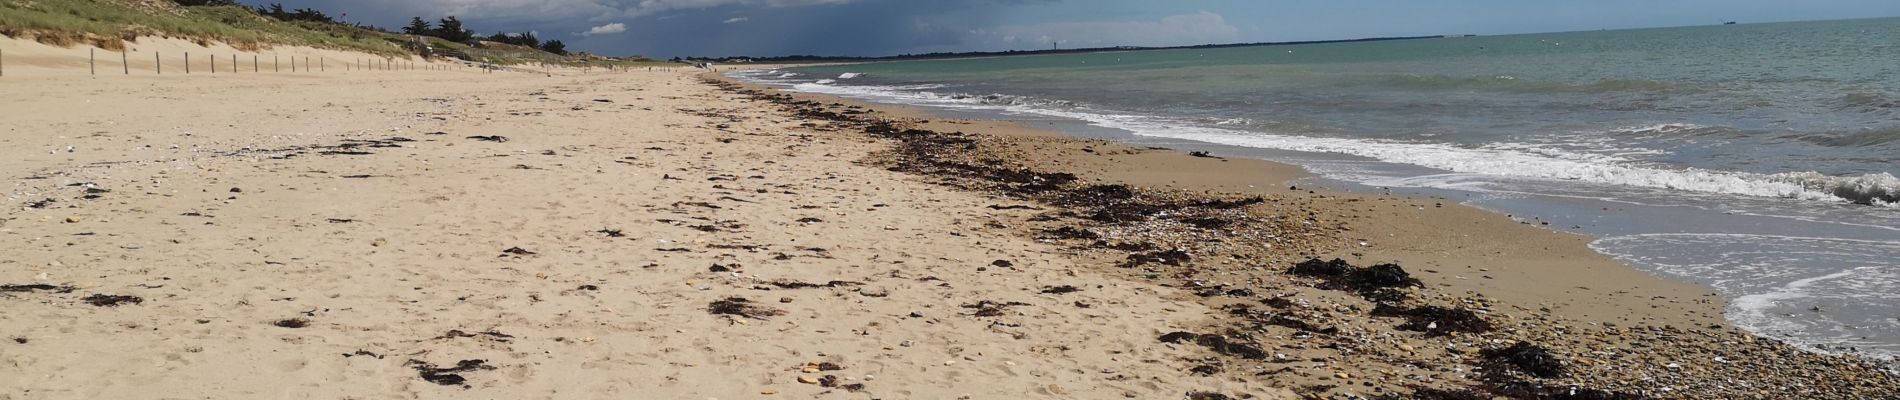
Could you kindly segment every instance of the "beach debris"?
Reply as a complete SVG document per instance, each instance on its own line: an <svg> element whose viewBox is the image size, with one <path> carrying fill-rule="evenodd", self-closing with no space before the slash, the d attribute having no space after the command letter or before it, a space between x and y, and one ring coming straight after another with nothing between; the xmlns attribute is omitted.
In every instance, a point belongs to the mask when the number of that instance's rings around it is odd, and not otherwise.
<svg viewBox="0 0 1900 400"><path fill-rule="evenodd" d="M1410 331L1423 332L1432 337L1448 335L1454 333L1484 333L1492 330L1494 326L1474 312L1459 308L1447 308L1436 306L1425 306L1406 308L1385 304L1380 304L1374 308L1371 315L1379 317L1401 317L1406 319L1405 323L1397 326L1398 329Z"/></svg>
<svg viewBox="0 0 1900 400"><path fill-rule="evenodd" d="M611 238L618 238L627 236L619 229L603 229L595 232L604 235Z"/></svg>
<svg viewBox="0 0 1900 400"><path fill-rule="evenodd" d="M331 218L327 218L326 221L333 224L342 224L353 223L357 221L354 219Z"/></svg>
<svg viewBox="0 0 1900 400"><path fill-rule="evenodd" d="M1001 268L1014 268L1014 263L1010 261L1006 260L999 259L994 261L989 265L996 267Z"/></svg>
<svg viewBox="0 0 1900 400"><path fill-rule="evenodd" d="M1317 286L1324 289L1356 292L1367 299L1382 302L1391 302L1403 300L1407 295L1403 292L1389 289L1423 286L1422 282L1412 277L1401 267L1395 264L1381 264L1363 268L1356 267L1343 260L1336 258L1330 261L1324 261L1314 258L1294 265L1288 272L1294 275L1317 278L1324 282Z"/></svg>
<svg viewBox="0 0 1900 400"><path fill-rule="evenodd" d="M45 284L0 284L0 292L27 292L42 291L58 293L69 293L77 289L70 286L60 286Z"/></svg>
<svg viewBox="0 0 1900 400"><path fill-rule="evenodd" d="M1214 156L1208 151L1192 151L1187 154L1193 157L1204 158L1221 159L1225 158Z"/></svg>
<svg viewBox="0 0 1900 400"><path fill-rule="evenodd" d="M1010 307L1031 305L1027 303L1011 301L1012 302L997 302L989 300L982 300L978 302L960 305L960 307L977 310L971 315L979 317L991 317L1003 315L1005 310Z"/></svg>
<svg viewBox="0 0 1900 400"><path fill-rule="evenodd" d="M1177 331L1160 336L1159 340L1165 343L1172 343L1177 344L1190 342L1200 345L1220 354L1238 357L1246 359L1264 359L1268 357L1267 353L1256 345L1240 342L1223 335L1213 334L1196 334L1184 331Z"/></svg>
<svg viewBox="0 0 1900 400"><path fill-rule="evenodd" d="M451 330L442 335L435 338L439 340L444 339L467 338L487 338L502 342L507 342L512 341L515 337L495 330L491 330L480 332L468 332L457 329Z"/></svg>
<svg viewBox="0 0 1900 400"><path fill-rule="evenodd" d="M786 315L785 311L757 305L748 299L735 296L711 302L708 307L708 313L716 315L731 315L760 320L768 320L773 316Z"/></svg>
<svg viewBox="0 0 1900 400"><path fill-rule="evenodd" d="M1234 397L1217 392L1199 391L1192 391L1185 394L1185 395L1188 400L1236 400Z"/></svg>
<svg viewBox="0 0 1900 400"><path fill-rule="evenodd" d="M512 256L516 257L537 255L538 253L524 249L520 247L510 247L510 248L502 250L502 254L498 257L508 257Z"/></svg>
<svg viewBox="0 0 1900 400"><path fill-rule="evenodd" d="M480 359L460 360L455 366L446 368L438 367L428 363L417 360L411 360L407 363L418 372L421 379L433 383L446 386L462 386L467 389L467 379L460 374L471 372L496 369L495 367L487 365L487 361Z"/></svg>
<svg viewBox="0 0 1900 400"><path fill-rule="evenodd" d="M1566 370L1562 362L1546 348L1524 341L1520 341L1506 348L1484 350L1482 353L1488 363L1509 365L1529 375L1540 378L1560 378L1566 375Z"/></svg>
<svg viewBox="0 0 1900 400"><path fill-rule="evenodd" d="M466 138L480 141L484 141L501 143L510 141L507 137L498 135L478 135L474 136L469 136Z"/></svg>
<svg viewBox="0 0 1900 400"><path fill-rule="evenodd" d="M1059 285L1061 286L1046 287L1040 291L1041 293L1048 294L1065 294L1078 292L1082 290L1072 285Z"/></svg>
<svg viewBox="0 0 1900 400"><path fill-rule="evenodd" d="M302 318L292 318L288 319L283 319L271 322L271 325L283 328L298 329L307 327L311 322L310 320Z"/></svg>
<svg viewBox="0 0 1900 400"><path fill-rule="evenodd" d="M1465 390L1445 390L1422 387L1412 387L1413 392L1408 396L1400 396L1396 394L1390 394L1373 398L1379 400L1491 400L1495 396L1475 391Z"/></svg>
<svg viewBox="0 0 1900 400"><path fill-rule="evenodd" d="M1100 235L1094 232L1084 228L1079 228L1072 226L1064 226L1056 229L1045 230L1044 232L1047 237L1057 239L1075 239L1090 240L1099 239Z"/></svg>
<svg viewBox="0 0 1900 400"><path fill-rule="evenodd" d="M863 283L837 280L830 281L824 284L815 284L811 283L787 280L779 280L768 283L771 285L783 289L797 289L820 288L833 288L862 285Z"/></svg>
<svg viewBox="0 0 1900 400"><path fill-rule="evenodd" d="M371 357L377 359L382 359L385 357L383 355L373 352L366 350L360 349L350 353L346 353L342 354L343 357L348 358L352 357L361 356Z"/></svg>
<svg viewBox="0 0 1900 400"><path fill-rule="evenodd" d="M1172 250L1137 253L1128 255L1127 259L1121 266L1125 268L1137 267L1148 264L1155 263L1172 266L1180 266L1192 259L1191 255L1180 249L1170 249Z"/></svg>
<svg viewBox="0 0 1900 400"><path fill-rule="evenodd" d="M988 208L995 210L1043 210L1040 208L1027 205L989 205Z"/></svg>
<svg viewBox="0 0 1900 400"><path fill-rule="evenodd" d="M52 198L45 198L45 199L28 203L26 205L27 208L36 209L43 209L49 206L53 203L57 202L57 200Z"/></svg>
<svg viewBox="0 0 1900 400"><path fill-rule="evenodd" d="M125 304L140 304L144 301L141 297L126 295L116 295L94 294L81 299L85 302L94 306L103 307L116 307Z"/></svg>

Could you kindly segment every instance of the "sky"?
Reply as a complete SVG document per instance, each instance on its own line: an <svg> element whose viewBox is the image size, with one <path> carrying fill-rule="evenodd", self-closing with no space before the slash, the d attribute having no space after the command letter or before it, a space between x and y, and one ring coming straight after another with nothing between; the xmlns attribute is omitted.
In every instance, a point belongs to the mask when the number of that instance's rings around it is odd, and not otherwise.
<svg viewBox="0 0 1900 400"><path fill-rule="evenodd" d="M1292 41L1453 34L1505 34L1717 24L1725 21L1768 22L1900 16L1900 0L1174 0L308 0L278 0L288 8L314 8L349 21L397 29L417 15L431 21L453 14L483 35L501 32L535 32L541 39L561 39L570 49L613 56L642 55L653 57L811 55L875 56L911 53L1047 49L1052 47L1163 46L1247 42Z"/></svg>

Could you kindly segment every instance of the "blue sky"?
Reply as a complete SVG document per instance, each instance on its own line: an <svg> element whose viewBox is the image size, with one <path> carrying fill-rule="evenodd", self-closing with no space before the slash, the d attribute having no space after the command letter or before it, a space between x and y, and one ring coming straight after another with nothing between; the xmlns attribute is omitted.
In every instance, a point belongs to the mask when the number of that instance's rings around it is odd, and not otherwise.
<svg viewBox="0 0 1900 400"><path fill-rule="evenodd" d="M1065 48L1125 45L1154 46L1450 34L1500 34L1716 24L1723 21L1764 22L1900 16L1900 0L1106 0L362 0L282 0L287 7L311 7L356 21L394 28L416 15L430 20L454 14L482 33L535 31L543 39L562 39L570 48L611 55L690 56L819 54L860 56L945 51L1044 49L1059 41Z"/></svg>

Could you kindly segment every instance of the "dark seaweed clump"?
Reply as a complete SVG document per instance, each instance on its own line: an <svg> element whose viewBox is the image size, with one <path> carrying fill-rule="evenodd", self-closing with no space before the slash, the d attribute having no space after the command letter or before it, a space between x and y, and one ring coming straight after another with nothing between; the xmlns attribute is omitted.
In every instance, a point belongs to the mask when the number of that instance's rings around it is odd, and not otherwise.
<svg viewBox="0 0 1900 400"><path fill-rule="evenodd" d="M141 297L125 295L116 295L94 294L81 299L89 304L100 307L116 307L125 304L140 304L144 301Z"/></svg>
<svg viewBox="0 0 1900 400"><path fill-rule="evenodd" d="M1362 268L1356 267L1341 259L1322 261L1318 259L1310 259L1294 266L1288 272L1294 275L1317 278L1324 281L1319 287L1324 289L1356 292L1370 300L1380 302L1396 302L1406 299L1405 293L1394 289L1422 286L1422 283L1396 264L1382 264Z"/></svg>
<svg viewBox="0 0 1900 400"><path fill-rule="evenodd" d="M784 311L756 305L749 300L741 297L729 297L711 302L708 307L708 313L716 315L732 315L761 320L767 320L770 316L784 315Z"/></svg>
<svg viewBox="0 0 1900 400"><path fill-rule="evenodd" d="M1529 375L1540 378L1559 378L1566 375L1566 371L1560 360L1545 348L1528 342L1520 341L1509 347L1498 349L1487 349L1482 354L1488 363L1508 365Z"/></svg>
<svg viewBox="0 0 1900 400"><path fill-rule="evenodd" d="M1166 343L1176 343L1191 342L1208 348L1216 353L1248 359L1263 359L1267 358L1267 352L1255 345L1235 340L1223 335L1213 334L1196 334L1189 332L1179 331L1162 335L1159 340Z"/></svg>
<svg viewBox="0 0 1900 400"><path fill-rule="evenodd" d="M413 360L409 362L423 380L445 386L466 386L467 379L460 374L464 373L485 370L492 370L496 367L486 365L486 360L476 359L459 361L454 367L443 368L419 361Z"/></svg>
<svg viewBox="0 0 1900 400"><path fill-rule="evenodd" d="M1430 336L1444 336L1453 333L1484 333L1492 330L1493 326L1476 313L1469 310L1434 306L1427 306L1404 308L1381 303L1372 311L1372 315L1382 317L1403 317L1407 321L1397 327L1402 330L1423 332Z"/></svg>

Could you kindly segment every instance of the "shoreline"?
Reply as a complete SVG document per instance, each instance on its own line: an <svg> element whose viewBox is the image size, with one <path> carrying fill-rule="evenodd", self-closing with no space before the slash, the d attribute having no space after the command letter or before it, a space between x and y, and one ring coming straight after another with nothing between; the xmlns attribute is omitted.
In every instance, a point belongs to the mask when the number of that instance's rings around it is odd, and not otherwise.
<svg viewBox="0 0 1900 400"><path fill-rule="evenodd" d="M1343 192L1322 188L1305 193L1304 200L1371 204L1351 211L1374 215L1346 229L1362 236L1387 240L1361 240L1359 246L1343 244L1307 255L1325 257L1346 256L1358 265L1392 261L1407 267L1429 287L1451 293L1475 294L1481 312L1515 319L1514 312L1529 312L1537 320L1560 320L1551 338L1575 332L1568 324L1589 326L1579 333L1593 333L1611 347L1630 345L1625 335L1640 329L1662 330L1708 337L1726 337L1722 344L1769 342L1784 356L1791 351L1821 359L1840 357L1874 366L1879 362L1848 355L1812 353L1742 331L1723 319L1726 300L1705 286L1676 281L1635 269L1590 248L1588 235L1541 228L1488 211L1439 199ZM1110 141L1039 130L1010 121L944 120L927 110L859 101L818 94L790 92L717 75L709 78L737 84L745 90L790 95L783 103L809 102L884 112L898 125L960 137L978 137L979 151L997 159L1038 161L1012 163L1029 171L1056 170L1074 173L1087 180L1196 192L1268 196L1276 204L1279 196L1314 189L1276 190L1286 182L1308 175L1298 167L1261 160L1195 156L1164 148L1135 149ZM1691 393L1670 385L1624 392L1613 389L1601 393L1667 397ZM1684 362L1657 362L1665 366L1663 374L1682 372ZM1583 345L1570 348L1573 356L1600 346ZM1502 385L1487 381L1480 385L1526 388L1522 381ZM1722 370L1725 366L1698 365L1697 371ZM1704 392L1708 395L1740 395L1744 392ZM1487 303L1508 305L1512 310L1488 308Z"/></svg>

